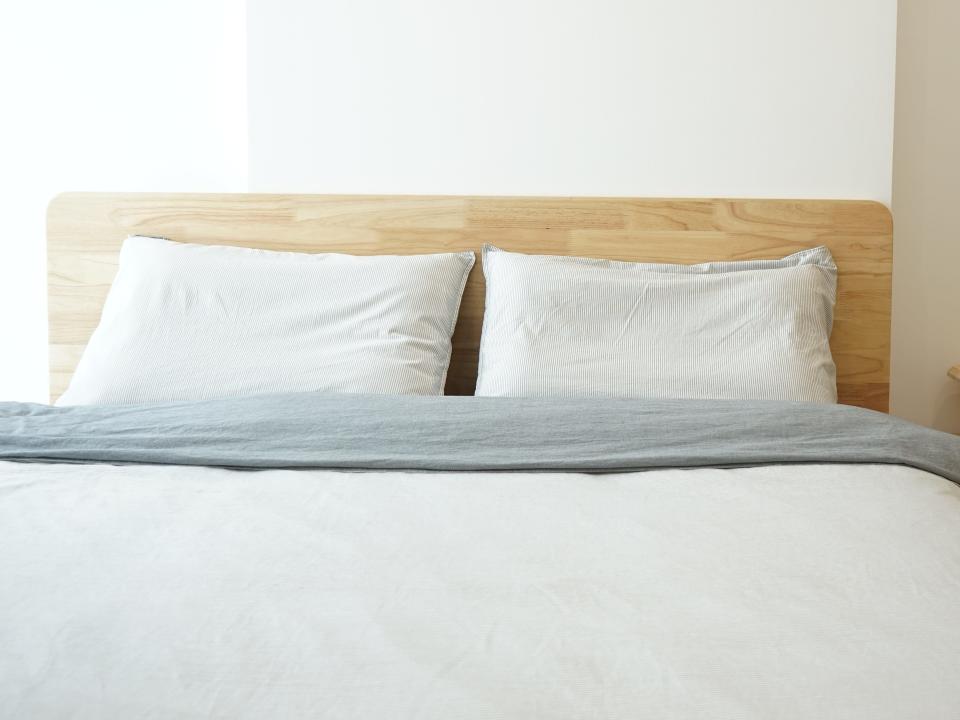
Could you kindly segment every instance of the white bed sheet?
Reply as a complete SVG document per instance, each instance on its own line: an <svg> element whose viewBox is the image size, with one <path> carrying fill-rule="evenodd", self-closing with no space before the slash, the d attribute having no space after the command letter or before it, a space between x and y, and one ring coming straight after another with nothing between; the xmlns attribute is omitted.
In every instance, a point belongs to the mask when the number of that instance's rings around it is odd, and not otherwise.
<svg viewBox="0 0 960 720"><path fill-rule="evenodd" d="M783 466L730 470L672 470L614 475L280 471L241 472L204 468L0 463L0 718L570 718L957 719L960 713L960 487L922 471L890 466Z"/></svg>

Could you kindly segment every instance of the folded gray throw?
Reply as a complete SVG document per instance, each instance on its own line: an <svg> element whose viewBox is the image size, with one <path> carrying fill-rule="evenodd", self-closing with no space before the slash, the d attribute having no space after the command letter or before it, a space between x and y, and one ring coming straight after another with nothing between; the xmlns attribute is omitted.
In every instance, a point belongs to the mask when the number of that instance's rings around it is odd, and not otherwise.
<svg viewBox="0 0 960 720"><path fill-rule="evenodd" d="M876 463L909 465L960 482L960 439L875 412L846 406L779 402L606 399L533 399L344 395L299 393L146 405L54 407L34 404L0 403L0 459L61 462L181 464L244 468L319 468L482 471L493 470L614 472L671 467L722 467L794 463Z"/></svg>

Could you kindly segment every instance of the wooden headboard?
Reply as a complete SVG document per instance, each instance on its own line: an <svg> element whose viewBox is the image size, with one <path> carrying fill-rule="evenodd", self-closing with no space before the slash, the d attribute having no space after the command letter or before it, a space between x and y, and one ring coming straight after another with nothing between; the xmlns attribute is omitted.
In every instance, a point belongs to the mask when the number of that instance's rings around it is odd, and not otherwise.
<svg viewBox="0 0 960 720"><path fill-rule="evenodd" d="M309 252L338 251L359 254L393 254L477 250L486 242L521 252L590 256L624 260L686 263L753 258L774 258L820 244L830 247L839 268L839 295L831 344L838 369L839 401L883 411L888 410L892 249L892 222L888 210L878 203L855 201L591 198L352 196L232 194L137 194L67 193L54 198L48 210L48 248L51 390L54 399L62 393L96 324L117 264L118 249L126 235L142 234L195 243L212 243ZM471 394L474 389L483 306L483 277L478 263L468 282L456 331L447 393Z"/></svg>

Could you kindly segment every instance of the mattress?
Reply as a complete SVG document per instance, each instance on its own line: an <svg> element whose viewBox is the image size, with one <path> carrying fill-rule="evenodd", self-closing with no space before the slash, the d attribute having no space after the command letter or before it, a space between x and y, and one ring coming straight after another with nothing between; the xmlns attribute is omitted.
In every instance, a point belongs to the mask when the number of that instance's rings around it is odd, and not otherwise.
<svg viewBox="0 0 960 720"><path fill-rule="evenodd" d="M960 717L956 664L960 647L960 487L940 474L894 462L766 462L745 467L655 468L629 472L346 469L230 469L202 463L157 464L66 458L43 462L0 461L0 717L59 718L772 718L941 719ZM19 407L19 432L36 438Z"/></svg>

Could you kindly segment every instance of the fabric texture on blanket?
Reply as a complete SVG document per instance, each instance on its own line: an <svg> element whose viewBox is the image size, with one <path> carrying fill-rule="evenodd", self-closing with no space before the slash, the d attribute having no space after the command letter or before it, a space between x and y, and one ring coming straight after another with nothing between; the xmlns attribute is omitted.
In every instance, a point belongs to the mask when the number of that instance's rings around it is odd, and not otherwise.
<svg viewBox="0 0 960 720"><path fill-rule="evenodd" d="M64 462L177 464L245 468L300 468L495 471L502 470L615 472L672 467L721 467L803 463L869 463L910 465L960 483L960 438L924 428L875 412L847 406L781 402L607 399L565 399L434 397L300 393L147 405L55 407L32 404L0 403L0 459Z"/></svg>

